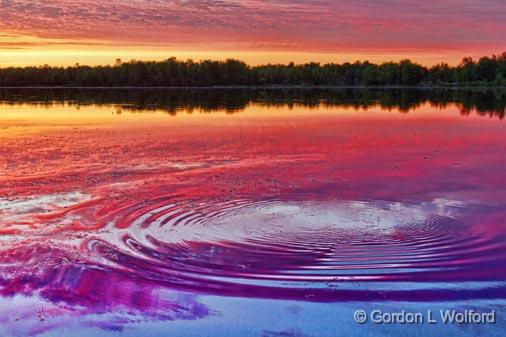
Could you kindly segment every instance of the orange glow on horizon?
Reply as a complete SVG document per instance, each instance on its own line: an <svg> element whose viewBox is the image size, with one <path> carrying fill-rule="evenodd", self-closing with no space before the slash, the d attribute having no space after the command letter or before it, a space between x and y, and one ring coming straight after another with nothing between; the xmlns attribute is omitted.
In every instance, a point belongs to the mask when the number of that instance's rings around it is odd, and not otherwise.
<svg viewBox="0 0 506 337"><path fill-rule="evenodd" d="M167 47L159 44L151 45L120 44L110 41L45 39L32 36L12 36L0 33L0 67L49 66L72 66L78 63L82 65L113 65L118 58L125 62L133 60L152 61L160 61L173 57L181 60L192 59L196 61L205 59L222 60L229 58L239 59L251 65L274 63L286 64L292 62L298 64L310 62L329 63L340 63L360 61L367 61L375 63L380 63L408 58L425 66L429 66L443 62L453 65L457 65L464 56L470 56L476 58L501 52L493 50L488 53L479 53L468 50L446 51L437 50L427 51L407 50L403 52L397 52L389 50L328 52L322 51L276 50L238 48L237 49L201 48L183 46Z"/></svg>

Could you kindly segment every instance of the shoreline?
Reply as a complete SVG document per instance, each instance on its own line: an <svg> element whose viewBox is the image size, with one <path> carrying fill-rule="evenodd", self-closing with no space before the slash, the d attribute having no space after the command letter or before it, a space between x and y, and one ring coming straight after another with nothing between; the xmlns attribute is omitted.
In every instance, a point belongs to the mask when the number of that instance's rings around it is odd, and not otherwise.
<svg viewBox="0 0 506 337"><path fill-rule="evenodd" d="M0 86L0 90L19 89L28 89L50 90L54 89L65 90L94 90L98 89L103 90L255 90L298 89L328 89L326 90L347 89L365 90L370 89L417 89L421 90L444 89L455 90L506 89L505 85L498 86L496 85L472 86L442 85L405 86L404 85L386 86L332 86L324 85L320 86L316 85L293 85L249 86L231 85L229 86Z"/></svg>

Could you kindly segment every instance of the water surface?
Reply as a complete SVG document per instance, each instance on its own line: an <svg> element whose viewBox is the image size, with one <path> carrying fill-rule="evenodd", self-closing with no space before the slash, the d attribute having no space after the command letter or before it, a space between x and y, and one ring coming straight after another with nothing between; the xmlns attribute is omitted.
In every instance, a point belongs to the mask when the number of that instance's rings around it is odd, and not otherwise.
<svg viewBox="0 0 506 337"><path fill-rule="evenodd" d="M505 94L499 91L339 90L297 90L7 90L0 93L0 336L136 336L142 333L151 336L336 336L419 336L428 333L449 336L503 336L506 330L504 315L506 292L506 171ZM360 325L353 321L354 310L375 308L387 311L456 309L497 310L498 322L494 325Z"/></svg>

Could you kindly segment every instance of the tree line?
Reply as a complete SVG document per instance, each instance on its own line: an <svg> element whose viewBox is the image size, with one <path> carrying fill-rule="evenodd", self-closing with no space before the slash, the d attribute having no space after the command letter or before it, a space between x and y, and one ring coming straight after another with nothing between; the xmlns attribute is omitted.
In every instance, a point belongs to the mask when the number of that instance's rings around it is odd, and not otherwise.
<svg viewBox="0 0 506 337"><path fill-rule="evenodd" d="M7 87L28 86L111 87L196 87L219 86L429 86L433 85L478 86L506 86L506 52L476 60L469 57L463 58L460 64L453 66L443 63L427 68L408 59L397 62L388 62L380 64L361 62L337 64L333 63L323 64L313 62L297 65L293 63L250 66L239 60L229 59L225 61L216 61L206 60L195 62L191 60L183 61L172 58L158 62L131 61L124 63L118 62L113 66L90 66L52 67L48 66L32 67L13 67L0 69L0 86Z"/></svg>

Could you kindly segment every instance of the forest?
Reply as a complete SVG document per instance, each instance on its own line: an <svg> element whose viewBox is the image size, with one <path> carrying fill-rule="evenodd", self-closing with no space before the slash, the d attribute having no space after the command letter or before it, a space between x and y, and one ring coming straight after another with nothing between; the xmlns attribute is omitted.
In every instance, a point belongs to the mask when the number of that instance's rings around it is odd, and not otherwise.
<svg viewBox="0 0 506 337"><path fill-rule="evenodd" d="M389 62L378 64L367 62L319 64L314 62L303 64L273 64L250 66L239 60L229 59L225 61L217 61L205 60L197 62L190 60L182 61L172 58L162 61L138 61L122 62L118 59L114 66L86 66L77 64L69 67L54 67L48 66L0 68L0 87L38 87L42 86L81 87L201 87L234 86L360 86L368 87L393 86L506 86L506 51L500 55L489 57L482 57L478 61L466 56L456 67L441 63L428 68L407 59L398 62Z"/></svg>

